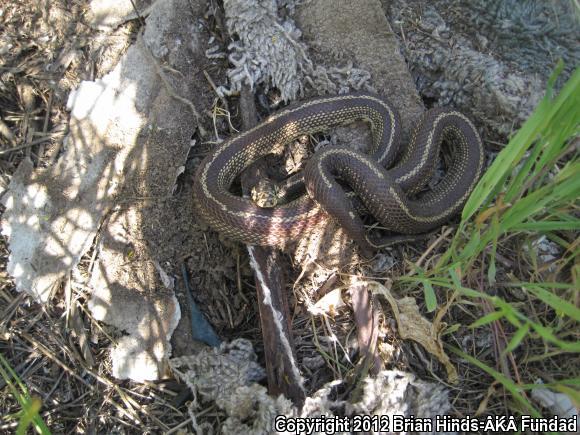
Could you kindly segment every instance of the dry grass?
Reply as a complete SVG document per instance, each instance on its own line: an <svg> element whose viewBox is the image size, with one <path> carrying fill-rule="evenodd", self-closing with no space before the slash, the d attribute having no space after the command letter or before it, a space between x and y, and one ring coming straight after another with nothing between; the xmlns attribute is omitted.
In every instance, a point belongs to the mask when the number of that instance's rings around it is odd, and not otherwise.
<svg viewBox="0 0 580 435"><path fill-rule="evenodd" d="M0 320L0 350L28 389L31 396L39 398L42 404L40 415L53 433L88 432L118 433L124 430L152 432L167 431L187 420L187 415L172 404L182 388L174 382L140 384L112 379L108 349L115 339L116 333L93 319L86 306L87 298L86 290L70 281L58 290L53 304L42 306L29 303L27 296L15 293L13 285L3 272L0 296L4 302ZM18 419L10 418L20 412L20 406L1 380L0 407L3 411L0 423L0 430L11 431L18 425ZM87 255L80 266L81 271L90 267L91 256ZM8 254L2 244L3 259Z"/></svg>
<svg viewBox="0 0 580 435"><path fill-rule="evenodd" d="M111 379L108 350L118 333L93 320L86 306L88 298L83 276L78 276L54 290L54 303L43 307L32 302L29 297L17 292L6 271L8 253L3 239L0 248L0 352L15 373L12 381L18 385L18 379L25 385L29 397L40 400L42 406L39 415L53 433L88 432L108 433L169 431L187 421L187 415L171 404L183 389L175 381L141 385ZM22 158L30 158L36 167L48 165L58 157L69 119L65 107L67 95L80 81L101 74L92 45L92 30L83 23L84 3L59 1L50 3L18 0L0 6L0 187L4 190ZM0 377L0 432L15 432L21 416L22 406L4 380ZM78 269L88 272L94 259L89 251Z"/></svg>
<svg viewBox="0 0 580 435"><path fill-rule="evenodd" d="M516 234L508 234L495 245L491 242L462 268L459 284L442 269L441 257L458 246L450 231L441 231L441 236L415 246L396 249L391 255L395 264L371 272L361 267L360 273L375 280L393 279L398 294L413 296L419 301L432 299L436 289L439 311L449 326L443 340L457 351L452 360L459 370L461 384L451 387L453 406L458 414L513 414L527 409L525 403L515 400L511 385L528 400L525 389L538 378L555 383L562 392L575 386L566 379L578 378L579 353L547 341L533 325L548 325L564 343L578 343L578 323L536 296L510 284L516 281L577 283L577 233L567 230L549 230L550 240L561 248L558 255L546 263L532 245L538 234L524 228ZM53 303L43 307L31 302L28 297L16 292L6 270L8 254L3 240L0 249L0 351L26 387L30 396L41 400L39 415L53 433L90 432L108 433L139 432L147 433L170 432L188 428L189 420L184 403L183 386L174 381L140 384L112 379L108 349L119 334L92 318L87 308L88 290L85 284L94 259L92 250L83 258L78 273L54 291ZM38 168L51 163L57 157L68 120L63 106L69 90L83 78L92 78L98 73L90 59L90 30L82 22L83 5L74 2L72 8L39 5L28 0L19 0L2 7L0 18L0 158L0 186L4 189L22 158L30 157ZM312 318L298 302L317 290L310 282L289 288L296 291L294 330L299 359L312 391L333 378L348 378L355 368L356 347L352 318L347 309L341 309L333 319ZM443 368L415 344L401 342L387 310L381 325L382 338L394 348L386 367L412 371L422 378L444 379ZM0 378L0 431L12 432L17 428L22 406ZM528 320L525 337L507 314L476 323L480 318L497 312L501 300ZM558 290L558 295L577 307L579 294L568 288ZM460 291L470 288L484 290L493 298L468 297ZM217 427L222 414L210 408L203 418ZM252 292L252 284L239 279L240 291ZM578 218L578 204L564 210ZM259 331L254 327L252 340L260 345ZM339 274L335 287L348 280L348 276ZM560 167L573 156L568 155L557 161ZM494 265L494 281L490 281L490 260ZM470 233L463 227L461 237L468 238ZM221 135L230 134L226 125ZM426 313L431 304L422 307Z"/></svg>

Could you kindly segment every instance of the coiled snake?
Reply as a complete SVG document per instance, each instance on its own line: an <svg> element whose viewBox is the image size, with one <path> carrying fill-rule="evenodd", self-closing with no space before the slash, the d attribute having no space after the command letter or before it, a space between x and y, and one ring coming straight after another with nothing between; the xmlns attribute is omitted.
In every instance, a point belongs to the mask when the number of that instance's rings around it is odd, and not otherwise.
<svg viewBox="0 0 580 435"><path fill-rule="evenodd" d="M195 207L203 219L215 229L230 238L252 244L282 246L302 235L305 230L324 218L324 210L337 220L351 238L368 251L370 246L361 220L355 213L348 196L333 177L338 176L350 186L373 216L388 230L405 234L419 234L439 226L460 210L477 182L483 166L483 146L473 123L460 112L443 109L433 109L425 113L415 129L409 144L398 160L401 138L399 115L386 99L370 93L358 92L339 96L315 98L280 111L257 126L226 141L208 154L197 169L193 191ZM272 208L261 208L249 199L232 194L229 190L237 176L256 160L268 154L277 152L289 142L301 135L319 132L331 126L349 123L356 120L366 120L370 125L374 145L368 155L343 147L327 147L316 153L307 164L303 175L308 194L286 204ZM445 140L451 145L452 155L445 177L431 190L414 198L430 179L435 167L441 143Z"/></svg>

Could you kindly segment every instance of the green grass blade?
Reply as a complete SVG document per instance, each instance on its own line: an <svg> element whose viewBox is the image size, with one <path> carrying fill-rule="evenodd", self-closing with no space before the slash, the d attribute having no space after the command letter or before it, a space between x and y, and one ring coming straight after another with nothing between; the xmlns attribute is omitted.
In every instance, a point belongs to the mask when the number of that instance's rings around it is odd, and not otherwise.
<svg viewBox="0 0 580 435"><path fill-rule="evenodd" d="M37 432L43 435L50 435L50 431L40 416L38 415L41 405L39 400L31 398L25 385L21 380L5 358L0 353L0 374L6 383L14 397L22 408L21 417L18 428L24 427L21 433L26 433L26 428L32 423Z"/></svg>
<svg viewBox="0 0 580 435"><path fill-rule="evenodd" d="M502 150L493 163L483 176L468 200L463 210L462 217L462 223L470 219L494 190L498 192L498 187L504 184L506 178L516 166L528 149L537 138L540 132L545 129L570 94L577 89L580 82L580 69L576 70L572 78L565 86L555 102L551 100L554 80L562 69L560 63L548 84L546 94L532 115L510 141L509 145Z"/></svg>
<svg viewBox="0 0 580 435"><path fill-rule="evenodd" d="M474 322L470 325L469 326L470 329L474 329L488 324L498 320L504 317L505 315L503 311L499 310L500 311L494 311L482 317Z"/></svg>
<svg viewBox="0 0 580 435"><path fill-rule="evenodd" d="M437 305L437 301L435 293L433 287L428 279L423 279L422 281L424 292L426 307L428 312L432 312L436 309Z"/></svg>
<svg viewBox="0 0 580 435"><path fill-rule="evenodd" d="M485 314L468 326L475 328L498 322L511 324L516 329L503 352L513 352L529 341L529 362L533 364L570 353L575 357L580 353L580 344L568 328L580 321L580 308L577 304L580 267L577 263L580 247L569 232L580 230L580 222L578 218L580 191L580 154L574 142L580 133L580 67L576 69L555 97L554 84L564 64L560 63L548 82L545 96L525 123L512 137L480 180L464 207L459 226L447 250L431 268L411 277L401 277L400 281L422 284L425 289L436 291L438 287L455 290L461 297L454 301L455 305L466 306ZM558 278L569 282L537 282L552 273L539 265L540 261L531 246L532 240L543 234L563 248L558 263ZM522 387L476 358L456 349L457 354L489 374L506 388L518 405L509 408L515 412L526 412L539 417L538 412L522 393ZM500 254L505 257L523 247L528 246L530 267L499 270ZM512 298L512 292L498 293L492 291L499 283L500 287L516 287L527 292L539 308L533 310L524 302ZM567 379L553 382L550 388L558 391L569 390L578 386ZM539 316L553 310L558 314L557 318ZM522 379L530 382L530 373L523 371ZM481 281L483 288L476 288ZM491 310L483 308L491 305Z"/></svg>
<svg viewBox="0 0 580 435"><path fill-rule="evenodd" d="M529 323L525 323L523 326L518 329L506 347L503 352L504 355L514 350L518 347L528 334L530 327Z"/></svg>
<svg viewBox="0 0 580 435"><path fill-rule="evenodd" d="M535 417L541 417L541 414L535 408L522 394L519 387L511 380L504 375L457 348L450 346L449 349L453 352L473 365L479 368L491 376L505 387L518 402L523 405L530 414Z"/></svg>
<svg viewBox="0 0 580 435"><path fill-rule="evenodd" d="M580 230L580 220L576 221L547 221L529 222L525 222L517 224L511 226L511 230L516 231L534 231L538 232L553 231Z"/></svg>
<svg viewBox="0 0 580 435"><path fill-rule="evenodd" d="M544 326L534 322L530 322L531 327L541 336L544 341L554 344L563 350L569 352L580 353L580 342L566 342L556 337L550 328Z"/></svg>
<svg viewBox="0 0 580 435"><path fill-rule="evenodd" d="M33 423L39 412L41 408L41 403L40 399L36 398L32 398L30 402L23 408L23 411L16 431L16 435L25 435L29 426Z"/></svg>
<svg viewBox="0 0 580 435"><path fill-rule="evenodd" d="M520 385L520 388L527 390L531 390L540 388L552 388L564 385L579 388L580 386L580 378L576 377L576 378L558 380L555 382L536 383L530 384Z"/></svg>
<svg viewBox="0 0 580 435"><path fill-rule="evenodd" d="M535 296L540 299L546 304L554 308L557 312L565 314L574 320L580 323L580 309L569 302L562 299L555 294L535 285L528 284L523 286L523 289L531 293Z"/></svg>

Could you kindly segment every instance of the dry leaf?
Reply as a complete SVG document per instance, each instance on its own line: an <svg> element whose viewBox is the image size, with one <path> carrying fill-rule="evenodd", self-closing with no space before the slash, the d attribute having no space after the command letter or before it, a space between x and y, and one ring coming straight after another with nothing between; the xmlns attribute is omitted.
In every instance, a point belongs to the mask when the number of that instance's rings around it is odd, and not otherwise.
<svg viewBox="0 0 580 435"><path fill-rule="evenodd" d="M331 291L325 295L320 299L312 306L308 308L309 312L314 315L320 315L327 314L334 315L340 307L345 305L341 295L341 288L336 289Z"/></svg>
<svg viewBox="0 0 580 435"><path fill-rule="evenodd" d="M436 330L433 324L432 324L420 314L419 310L414 298L408 297L397 299L393 297L388 288L377 282L371 281L368 286L374 294L379 294L385 297L389 303L391 307L398 325L399 335L404 339L410 339L415 341L422 345L427 351L433 355L445 366L449 383L456 383L458 379L457 371L444 351L442 343L439 336L440 330Z"/></svg>

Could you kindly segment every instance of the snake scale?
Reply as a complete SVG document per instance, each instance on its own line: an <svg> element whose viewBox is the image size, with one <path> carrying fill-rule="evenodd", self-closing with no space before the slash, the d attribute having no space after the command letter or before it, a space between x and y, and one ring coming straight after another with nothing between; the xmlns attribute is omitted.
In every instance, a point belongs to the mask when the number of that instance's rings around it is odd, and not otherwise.
<svg viewBox="0 0 580 435"><path fill-rule="evenodd" d="M285 246L289 240L296 240L310 227L326 217L324 211L335 218L351 238L368 251L370 247L362 221L355 213L348 196L334 177L339 177L349 185L371 213L386 229L403 234L419 234L439 226L460 210L477 182L483 167L483 147L476 128L466 116L456 111L438 108L427 111L417 125L406 148L401 150L401 127L398 113L385 98L365 91L336 96L315 98L287 108L270 117L256 127L225 141L207 155L197 169L193 191L195 208L203 219L215 229L230 238L252 244L278 246ZM364 120L370 124L373 144L369 153L365 154L343 147L328 147L319 151L309 160L304 171L304 182L308 193L286 204L272 208L262 208L249 199L235 195L229 191L236 177L256 160L268 154L279 152L287 143L301 135L319 132L332 126L348 124L356 120ZM431 179L443 140L448 142L453 152L445 176L431 191L417 195Z"/></svg>

